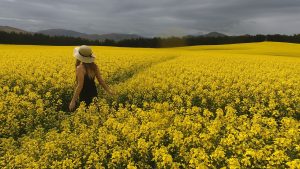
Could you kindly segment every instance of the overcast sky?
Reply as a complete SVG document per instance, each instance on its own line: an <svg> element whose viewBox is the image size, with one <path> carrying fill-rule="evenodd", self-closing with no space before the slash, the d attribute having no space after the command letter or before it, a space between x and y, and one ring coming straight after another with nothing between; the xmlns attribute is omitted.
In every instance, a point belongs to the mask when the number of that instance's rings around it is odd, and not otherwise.
<svg viewBox="0 0 300 169"><path fill-rule="evenodd" d="M0 0L0 25L17 27L29 31L36 31L44 29L57 28L68 29L86 33L95 33L99 34L108 33L132 33L147 36L159 36L180 35L204 33L215 31L232 35L239 34L273 34L277 33L284 34L296 34L300 33L300 0Z"/></svg>

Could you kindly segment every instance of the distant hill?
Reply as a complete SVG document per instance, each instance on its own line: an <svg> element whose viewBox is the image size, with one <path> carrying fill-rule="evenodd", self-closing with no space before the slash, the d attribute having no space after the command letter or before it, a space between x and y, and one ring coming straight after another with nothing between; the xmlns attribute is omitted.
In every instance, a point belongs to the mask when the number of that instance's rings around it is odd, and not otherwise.
<svg viewBox="0 0 300 169"><path fill-rule="evenodd" d="M104 41L106 39L117 41L128 39L132 39L145 38L141 36L134 34L123 34L119 33L101 34L88 34L75 31L71 30L61 29L49 29L45 30L42 30L34 33L38 33L51 36L58 36L75 37L75 38L79 37L84 39ZM191 37L227 37L227 35L222 33L216 32L211 32L206 34L200 33L199 32L198 34L183 36L188 38ZM0 31L8 32L8 33L12 32L19 33L32 33L34 32L29 32L21 29L8 26L0 26Z"/></svg>
<svg viewBox="0 0 300 169"><path fill-rule="evenodd" d="M222 33L216 32L209 32L211 33L204 34L202 33L190 35L184 36L187 37L227 37L227 35Z"/></svg>
<svg viewBox="0 0 300 169"><path fill-rule="evenodd" d="M78 37L91 40L96 40L103 41L106 39L117 41L123 40L126 39L135 39L143 37L138 35L132 34L120 34L116 33L97 35L99 34L88 34L77 32L72 30L58 29L49 29L47 30L43 30L36 32L39 33L51 36L63 36L74 37Z"/></svg>
<svg viewBox="0 0 300 169"><path fill-rule="evenodd" d="M135 34L124 34L113 33L109 34L103 34L99 36L104 40L105 39L109 39L113 40L118 41L126 39L134 39L141 38L143 37Z"/></svg>
<svg viewBox="0 0 300 169"><path fill-rule="evenodd" d="M75 37L80 37L85 35L86 34L70 30L60 29L49 29L45 30L42 30L35 33L39 33L51 36L60 36Z"/></svg>
<svg viewBox="0 0 300 169"><path fill-rule="evenodd" d="M211 32L209 33L201 36L208 37L226 37L227 35L217 32Z"/></svg>
<svg viewBox="0 0 300 169"><path fill-rule="evenodd" d="M8 26L0 26L0 31L8 32L9 33L13 32L18 33L30 33L30 32L20 29Z"/></svg>

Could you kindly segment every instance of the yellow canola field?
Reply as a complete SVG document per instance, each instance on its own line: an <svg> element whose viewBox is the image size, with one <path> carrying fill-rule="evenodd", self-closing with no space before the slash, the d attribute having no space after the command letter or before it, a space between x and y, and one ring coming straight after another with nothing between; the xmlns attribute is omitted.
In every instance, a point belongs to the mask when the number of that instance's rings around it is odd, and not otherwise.
<svg viewBox="0 0 300 169"><path fill-rule="evenodd" d="M104 79L113 90L117 91L117 97L109 97L98 84L99 96L89 108L85 108L83 104L74 112L68 112L67 108L74 91L75 73L75 60L72 54L74 46L55 47L51 46L34 46L0 45L0 168L7 168L252 168L296 168L300 166L300 45L284 43L265 42L244 44L201 46L158 49L105 47L92 47Z"/></svg>

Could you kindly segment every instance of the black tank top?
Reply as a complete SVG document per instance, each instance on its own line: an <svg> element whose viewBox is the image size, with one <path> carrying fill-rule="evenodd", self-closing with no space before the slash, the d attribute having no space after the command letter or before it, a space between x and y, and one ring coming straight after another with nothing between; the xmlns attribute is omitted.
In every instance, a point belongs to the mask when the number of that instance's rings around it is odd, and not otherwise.
<svg viewBox="0 0 300 169"><path fill-rule="evenodd" d="M81 101L85 101L88 106L92 101L93 97L97 97L97 90L94 79L96 78L94 78L90 79L87 73L84 76L84 82L83 87L80 93L79 100Z"/></svg>

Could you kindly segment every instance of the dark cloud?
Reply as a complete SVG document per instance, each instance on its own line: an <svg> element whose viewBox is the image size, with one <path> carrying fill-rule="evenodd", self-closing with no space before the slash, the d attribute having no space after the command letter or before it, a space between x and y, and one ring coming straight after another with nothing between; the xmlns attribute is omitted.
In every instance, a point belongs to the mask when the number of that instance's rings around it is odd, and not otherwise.
<svg viewBox="0 0 300 169"><path fill-rule="evenodd" d="M217 0L117 0L53 0L49 1L33 0L0 0L0 25L7 25L21 28L32 31L51 28L61 28L90 33L109 33L113 32L120 33L133 33L150 36L193 34L199 32L204 32L217 31L230 34L239 34L276 33L289 34L300 33L298 29L300 26L299 15L300 17L300 1L294 0Z"/></svg>

